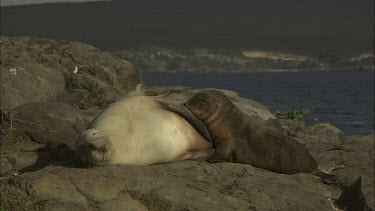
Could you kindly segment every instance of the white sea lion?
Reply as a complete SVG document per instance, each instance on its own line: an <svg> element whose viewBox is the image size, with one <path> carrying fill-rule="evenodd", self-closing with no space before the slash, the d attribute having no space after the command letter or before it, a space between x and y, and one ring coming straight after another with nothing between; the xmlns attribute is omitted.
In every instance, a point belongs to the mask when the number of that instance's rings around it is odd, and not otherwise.
<svg viewBox="0 0 375 211"><path fill-rule="evenodd" d="M209 159L213 152L210 136L204 124L182 105L156 97L144 96L128 97L113 103L98 115L90 124L87 130L80 135L76 142L76 153L79 159L85 164L91 166L96 166L118 164L137 165L142 166L157 163L164 163L173 162L190 159L201 160L205 160Z"/></svg>

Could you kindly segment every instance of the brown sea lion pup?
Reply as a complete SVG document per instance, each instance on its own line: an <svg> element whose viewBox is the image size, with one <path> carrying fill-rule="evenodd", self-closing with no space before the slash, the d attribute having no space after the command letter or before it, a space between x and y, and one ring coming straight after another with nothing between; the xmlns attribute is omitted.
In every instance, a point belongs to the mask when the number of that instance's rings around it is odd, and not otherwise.
<svg viewBox="0 0 375 211"><path fill-rule="evenodd" d="M280 132L260 127L254 124L249 117L233 104L229 98L220 91L212 90L197 92L193 97L184 104L194 115L204 122L211 136L215 151L209 161L214 162L226 161L230 162L250 164L256 167L284 174L293 174L301 172L310 173L319 176L327 183L331 183L335 180L335 176L324 173L319 169L316 161L309 152L303 145L292 138Z"/></svg>

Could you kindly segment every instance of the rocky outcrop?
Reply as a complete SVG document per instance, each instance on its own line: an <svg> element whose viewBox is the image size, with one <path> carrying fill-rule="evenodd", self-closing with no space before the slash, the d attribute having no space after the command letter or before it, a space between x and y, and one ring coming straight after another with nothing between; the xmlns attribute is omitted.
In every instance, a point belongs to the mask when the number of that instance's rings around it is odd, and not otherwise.
<svg viewBox="0 0 375 211"><path fill-rule="evenodd" d="M309 127L289 119L278 120L268 108L254 101L240 97L237 93L221 89L251 119L262 126L278 130L292 136L298 141L305 145L319 163L320 168L338 177L334 185L323 184L318 177L303 173L292 175L284 175L260 169L244 164L187 161L138 167L121 165L87 168L80 166L74 155L74 141L96 115L110 102L127 94L127 87L135 87L133 83L141 81L118 70L127 66L115 67L110 65L104 69L100 65L92 69L78 73L70 72L72 66L75 72L77 64L87 64L91 58L94 65L97 60L102 64L112 62L112 56L97 58L102 54L95 49L84 44L28 38L5 38L8 47L18 52L21 57L27 54L31 58L39 58L24 52L42 51L40 46L51 45L50 55L41 57L43 66L61 76L64 83L72 76L75 86L65 84L59 91L52 89L49 95L41 95L32 99L22 98L20 85L21 81L1 87L5 94L9 91L7 87L14 86L23 104L18 106L13 99L4 99L7 95L2 96L5 107L13 110L1 110L1 173L1 209L12 210L335 210L339 209L354 210L374 210L374 135L346 137L339 129L327 123L318 123ZM205 89L195 89L187 87L148 87L145 93L183 103L195 93ZM77 50L65 50L65 58L56 53L61 45L65 45L80 49L84 47L89 52ZM115 72L120 75L112 79L105 74ZM120 85L121 77L126 75L130 78ZM9 66L4 64L2 55L2 74ZM12 65L25 60L10 59ZM20 43L31 45L28 51ZM37 85L30 83L29 89L34 89ZM51 85L43 85L44 89Z"/></svg>
<svg viewBox="0 0 375 211"><path fill-rule="evenodd" d="M32 136L30 132L19 135L18 143L29 143L29 152L22 152L22 144L17 147L9 146L11 141L4 142L7 153L2 155L2 166L8 171L2 171L3 177L9 175L3 188L11 199L16 194L26 197L27 205L17 202L17 206L58 210L213 210L336 210L340 209L355 210L374 210L373 199L374 194L371 188L374 183L373 170L374 136L354 136L346 137L334 126L324 123L317 123L316 125L306 126L295 133L295 138L306 146L317 160L323 170L339 175L335 185L326 185L317 177L309 174L283 175L260 169L245 164L219 163L212 164L205 162L188 161L139 167L122 165L88 168L83 167L75 160L74 152L64 137L56 131L56 143L64 143L69 146L51 147L42 140L48 139L48 134L38 133L31 140L28 135ZM54 125L53 121L65 123L65 133L69 135L68 125L78 120L68 121L76 116L91 118L82 113L90 110L75 110L67 105L66 109L73 109L56 115L52 118L48 117L47 107L53 108L52 103L41 103L36 106L30 103L30 109L20 109L20 111L28 110L42 116L45 122L37 122L39 118L31 115L27 121L35 121L39 125ZM238 106L252 118L255 117L267 123L270 119L277 121L266 107L239 97L233 92L225 91ZM194 93L200 90L184 87L154 87L145 92L176 101L183 102ZM11 208L16 205L9 201L5 201L6 206ZM27 131L31 129L20 125L17 130ZM31 109L35 106L43 108L38 111ZM55 106L65 105L56 102ZM266 119L266 113L270 118ZM73 134L65 137L73 137ZM41 110L46 110L44 114Z"/></svg>
<svg viewBox="0 0 375 211"><path fill-rule="evenodd" d="M77 108L67 104L59 103L30 103L18 107L12 111L14 112L13 121L14 133L22 133L28 135L33 140L41 144L49 144L54 147L63 144L67 145L73 148L75 143L75 139L81 132L85 130L90 121L90 119L80 112Z"/></svg>
<svg viewBox="0 0 375 211"><path fill-rule="evenodd" d="M226 90L216 89L222 92L230 98L234 103L237 106L245 113L253 117L258 117L264 120L272 119L276 118L270 110L265 106L259 103L252 100L240 97L239 94L233 91ZM181 103L185 102L196 93L200 91L206 90L208 89L195 89L188 87L150 87L159 94L158 96L176 101Z"/></svg>
<svg viewBox="0 0 375 211"><path fill-rule="evenodd" d="M361 176L353 183L343 191L336 203L341 205L345 207L349 210L374 210L374 178L370 178L363 176Z"/></svg>
<svg viewBox="0 0 375 211"><path fill-rule="evenodd" d="M37 207L41 206L47 209L102 210L121 210L131 208L137 210L209 210L213 209L234 210L271 210L275 209L286 210L290 209L315 210L334 210L336 205L351 210L373 210L373 193L367 187L373 183L373 149L374 143L373 136L362 136L344 137L340 130L329 124L321 123L301 129L295 137L308 148L324 170L333 172L339 176L335 186L324 185L317 177L307 174L283 175L241 164L223 163L211 164L204 162L187 161L168 164L162 164L140 167L119 165L93 168L81 168L74 157L74 152L71 148L75 137L87 125L90 118L83 113L88 111L60 103L33 103L15 108L16 113L13 117L14 122L13 126L19 135L17 140L8 134L7 141L2 143L7 152L1 156L2 172L4 176L16 171L16 176L12 176L5 185L6 192L12 189L10 197L21 190L26 190L26 197ZM235 92L223 91L251 118L262 120L266 123L271 119L277 121L266 107L240 97ZM183 87L152 87L153 94L180 102L186 101L191 95L201 90ZM13 206L10 202L6 201L7 206ZM60 143L68 146L57 147ZM55 131L49 134L46 130ZM344 190L340 197L341 188ZM28 152L23 151L28 148Z"/></svg>
<svg viewBox="0 0 375 211"><path fill-rule="evenodd" d="M226 94L233 102L237 106L255 122L265 127L274 129L279 130L281 129L281 125L276 119L275 115L271 112L269 108L255 101L241 97L239 94L233 91L218 89L216 89ZM207 90L209 89L196 89L188 87L180 87L174 86L176 87L149 87L147 91L150 94L156 95L160 97L175 101L181 103L185 102L196 93L200 91Z"/></svg>
<svg viewBox="0 0 375 211"><path fill-rule="evenodd" d="M322 184L317 177L307 174L287 175L277 174L247 165L227 163L210 164L205 162L185 161L176 163L154 165L142 167L120 165L94 168L82 168L57 166L51 166L37 172L19 175L11 180L35 197L47 200L53 205L49 209L99 210L126 210L130 208L137 210L288 210L292 209L303 210L333 210L331 199L338 198L339 190L327 185Z"/></svg>
<svg viewBox="0 0 375 211"><path fill-rule="evenodd" d="M93 104L100 104L104 101L111 101L122 95L126 95L129 91L134 90L137 84L143 83L137 71L130 63L114 56L108 53L102 52L95 48L89 45L77 42L59 41L38 38L26 37L1 37L1 110L10 110L16 107L27 103L53 101L56 97L64 92L65 88L72 89L86 89L90 93L89 97Z"/></svg>

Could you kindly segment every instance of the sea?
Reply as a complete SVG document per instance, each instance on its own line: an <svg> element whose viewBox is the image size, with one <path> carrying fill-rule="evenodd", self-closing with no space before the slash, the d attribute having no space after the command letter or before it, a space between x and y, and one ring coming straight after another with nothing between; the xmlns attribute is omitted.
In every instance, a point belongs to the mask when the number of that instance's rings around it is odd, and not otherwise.
<svg viewBox="0 0 375 211"><path fill-rule="evenodd" d="M279 111L285 114L289 111L305 109L309 109L310 113L305 116L306 125L310 125L320 122L327 122L337 127L346 135L374 134L374 72L357 72L353 71L343 72L264 72L238 73L203 73L181 72L172 73L145 71L141 72L144 82L147 86L184 86L196 88L215 88L236 91L243 97L254 100L268 107L274 112Z"/></svg>

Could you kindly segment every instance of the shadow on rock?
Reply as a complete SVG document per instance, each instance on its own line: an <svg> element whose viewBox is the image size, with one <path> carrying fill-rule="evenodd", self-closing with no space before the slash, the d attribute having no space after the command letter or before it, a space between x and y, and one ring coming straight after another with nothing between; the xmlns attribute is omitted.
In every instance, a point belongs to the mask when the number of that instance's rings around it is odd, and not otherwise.
<svg viewBox="0 0 375 211"><path fill-rule="evenodd" d="M56 147L57 148L51 149L42 149L37 152L38 157L35 163L20 170L21 173L30 172L34 172L42 169L46 167L51 165L54 166L61 166L69 168L73 168L82 167L84 166L75 158L75 151L66 145L65 144L61 144Z"/></svg>

